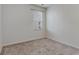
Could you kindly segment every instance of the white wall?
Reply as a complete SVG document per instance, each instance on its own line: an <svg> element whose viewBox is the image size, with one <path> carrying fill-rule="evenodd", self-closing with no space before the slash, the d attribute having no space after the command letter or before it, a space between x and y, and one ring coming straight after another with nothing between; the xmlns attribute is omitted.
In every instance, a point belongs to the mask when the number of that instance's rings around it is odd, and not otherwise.
<svg viewBox="0 0 79 59"><path fill-rule="evenodd" d="M0 5L0 51L1 53L2 45L2 5Z"/></svg>
<svg viewBox="0 0 79 59"><path fill-rule="evenodd" d="M79 48L79 5L50 5L52 6L48 8L47 13L47 29L49 38L54 38L52 37L56 38L54 40L67 44L72 46L77 47Z"/></svg>
<svg viewBox="0 0 79 59"><path fill-rule="evenodd" d="M44 37L44 33L43 35L44 32L44 28L42 31L35 31L33 28L33 24L32 20L33 22L32 18L32 14L31 9L35 8L39 10L45 11L45 9L40 7L37 7L29 5L25 5L21 4L23 5L15 4L17 5L3 5L3 18L4 24L3 22L4 29L3 27L4 31L3 29L4 33L2 34L4 34L3 43L3 45L6 45L16 43L27 41L35 39L43 38Z"/></svg>

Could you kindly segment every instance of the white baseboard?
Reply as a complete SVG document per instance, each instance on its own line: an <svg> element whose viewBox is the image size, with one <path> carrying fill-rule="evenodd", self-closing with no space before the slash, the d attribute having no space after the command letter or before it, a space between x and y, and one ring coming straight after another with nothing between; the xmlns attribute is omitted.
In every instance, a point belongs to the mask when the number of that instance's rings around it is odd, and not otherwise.
<svg viewBox="0 0 79 59"><path fill-rule="evenodd" d="M46 38L51 39L58 42L62 44L67 45L71 47L79 49L79 47L76 47L76 46L66 42L63 42L56 39L60 39L53 36L46 36L48 37L44 37L32 38L27 40L15 42L12 42L7 44L3 44L3 48L5 46L12 45L24 42L32 41L33 40L42 39ZM1 53L1 49L0 51Z"/></svg>
<svg viewBox="0 0 79 59"><path fill-rule="evenodd" d="M34 40L46 38L44 37L40 37L36 38L31 38L30 40L30 38L27 40L20 41L8 43L7 44L3 44L3 48L5 46L12 45L24 42L26 42Z"/></svg>
<svg viewBox="0 0 79 59"><path fill-rule="evenodd" d="M52 36L47 36L47 38L58 42L65 45L78 49L79 49L79 47L66 42L60 41L56 39L60 39L59 38Z"/></svg>

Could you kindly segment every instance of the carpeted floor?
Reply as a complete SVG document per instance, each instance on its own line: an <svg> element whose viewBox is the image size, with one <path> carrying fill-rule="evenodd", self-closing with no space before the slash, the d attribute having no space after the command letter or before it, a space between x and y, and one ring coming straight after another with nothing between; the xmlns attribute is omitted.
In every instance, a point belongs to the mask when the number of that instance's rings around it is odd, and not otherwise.
<svg viewBox="0 0 79 59"><path fill-rule="evenodd" d="M35 40L23 43L12 45L3 47L2 54L5 55L72 55L79 54L79 49L74 48L60 43L53 40L47 39L37 39L39 40Z"/></svg>

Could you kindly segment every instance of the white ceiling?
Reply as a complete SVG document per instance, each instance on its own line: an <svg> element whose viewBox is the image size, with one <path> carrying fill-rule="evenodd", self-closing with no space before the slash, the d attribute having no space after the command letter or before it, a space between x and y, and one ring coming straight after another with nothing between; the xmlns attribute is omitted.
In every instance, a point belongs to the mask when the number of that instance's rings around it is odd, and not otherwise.
<svg viewBox="0 0 79 59"><path fill-rule="evenodd" d="M50 7L51 4L35 4L35 5L47 8Z"/></svg>

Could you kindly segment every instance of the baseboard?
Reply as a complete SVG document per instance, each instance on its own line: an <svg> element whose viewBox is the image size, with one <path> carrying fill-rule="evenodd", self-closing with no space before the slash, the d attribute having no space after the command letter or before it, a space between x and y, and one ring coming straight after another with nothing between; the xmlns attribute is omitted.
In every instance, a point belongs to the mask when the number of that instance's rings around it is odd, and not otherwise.
<svg viewBox="0 0 79 59"><path fill-rule="evenodd" d="M77 47L74 45L64 42L57 40L59 38L57 38L53 36L49 36L51 37L47 36L47 38L55 41L61 44L72 47L73 48L79 49L79 47Z"/></svg>
<svg viewBox="0 0 79 59"><path fill-rule="evenodd" d="M55 41L61 44L69 46L73 48L79 49L79 47L73 46L75 45L69 44L55 39L57 39L57 38L53 36L49 36L51 37L48 36L47 37L43 37L35 38L23 41L13 42L7 44L3 44L3 47L6 46L17 44L25 42L28 42L33 40L42 39L50 39ZM1 50L0 49L0 51L1 51Z"/></svg>
<svg viewBox="0 0 79 59"><path fill-rule="evenodd" d="M12 42L7 44L3 44L3 47L6 46L17 44L25 42L28 42L34 40L42 39L46 39L46 37L38 37L40 38L35 38L27 40L15 42Z"/></svg>

